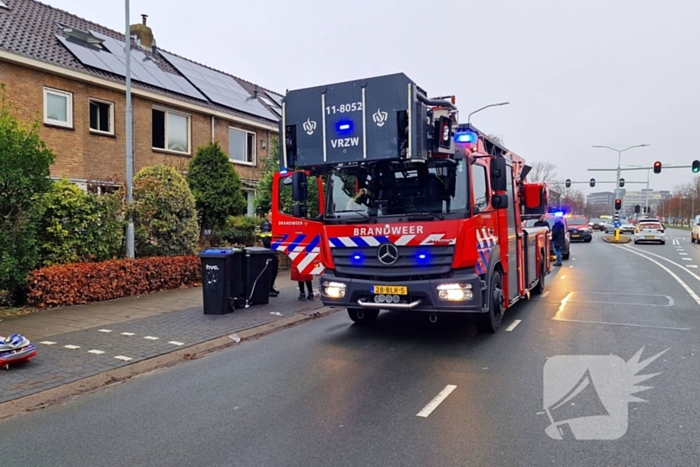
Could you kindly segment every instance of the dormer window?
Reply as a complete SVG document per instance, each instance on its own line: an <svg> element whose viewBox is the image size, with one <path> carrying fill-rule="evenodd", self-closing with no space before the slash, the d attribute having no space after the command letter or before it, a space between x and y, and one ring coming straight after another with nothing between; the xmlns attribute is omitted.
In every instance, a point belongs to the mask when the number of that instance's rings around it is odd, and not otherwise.
<svg viewBox="0 0 700 467"><path fill-rule="evenodd" d="M67 40L96 50L104 50L103 44L104 40L97 37L88 32L59 23L56 23L62 30Z"/></svg>

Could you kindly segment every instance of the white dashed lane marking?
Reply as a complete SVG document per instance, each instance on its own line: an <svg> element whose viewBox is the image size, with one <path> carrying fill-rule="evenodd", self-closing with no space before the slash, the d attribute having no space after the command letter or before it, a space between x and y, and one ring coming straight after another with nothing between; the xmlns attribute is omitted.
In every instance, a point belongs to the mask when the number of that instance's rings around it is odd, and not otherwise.
<svg viewBox="0 0 700 467"><path fill-rule="evenodd" d="M103 354L106 352L99 350L91 350L87 352L89 353L99 355Z"/></svg>
<svg viewBox="0 0 700 467"><path fill-rule="evenodd" d="M72 350L75 350L80 348L80 346L70 345L65 345L64 348Z"/></svg>
<svg viewBox="0 0 700 467"><path fill-rule="evenodd" d="M99 332L106 333L110 333L114 331L107 329L101 329L97 331Z"/></svg>
<svg viewBox="0 0 700 467"><path fill-rule="evenodd" d="M160 339L158 337L150 336L145 336L144 339L151 340L156 340Z"/></svg>
<svg viewBox="0 0 700 467"><path fill-rule="evenodd" d="M121 334L121 335L126 336L133 336L136 334L128 332L124 332L122 333Z"/></svg>
<svg viewBox="0 0 700 467"><path fill-rule="evenodd" d="M168 343L173 345L180 346L184 345L184 343L176 341L169 341Z"/></svg>
<svg viewBox="0 0 700 467"><path fill-rule="evenodd" d="M416 416L426 418L452 393L457 386L453 385L447 385L442 391L421 410Z"/></svg>
<svg viewBox="0 0 700 467"><path fill-rule="evenodd" d="M686 267L689 268L698 268L698 266L697 265L687 264Z"/></svg>
<svg viewBox="0 0 700 467"><path fill-rule="evenodd" d="M512 331L520 324L521 320L514 320L512 324L505 329L505 331L509 332Z"/></svg>
<svg viewBox="0 0 700 467"><path fill-rule="evenodd" d="M121 356L116 356L113 358L123 361L128 361L132 360L132 358L119 355Z"/></svg>
<svg viewBox="0 0 700 467"><path fill-rule="evenodd" d="M48 345L55 345L58 343L51 341L43 341L38 343L41 343L39 344Z"/></svg>

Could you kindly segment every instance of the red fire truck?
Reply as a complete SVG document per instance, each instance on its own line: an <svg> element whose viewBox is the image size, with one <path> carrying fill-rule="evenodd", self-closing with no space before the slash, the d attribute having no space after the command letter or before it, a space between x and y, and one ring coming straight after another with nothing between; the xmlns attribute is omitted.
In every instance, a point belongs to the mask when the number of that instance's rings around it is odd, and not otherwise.
<svg viewBox="0 0 700 467"><path fill-rule="evenodd" d="M428 98L425 92L403 73L287 92L283 101L280 131L280 162L282 169L276 174L272 197L273 249L288 254L293 267L306 274L320 275L320 291L324 305L347 308L350 318L357 323L373 323L381 310L401 310L427 313L433 323L441 313L471 313L480 332L494 332L500 327L505 310L523 298L544 291L546 276L550 272L548 230L544 228L523 228L524 221L547 211L548 188L543 183L528 183L525 178L530 169L524 160L468 124L459 124L454 99ZM318 192L318 201L309 206L311 188Z"/></svg>

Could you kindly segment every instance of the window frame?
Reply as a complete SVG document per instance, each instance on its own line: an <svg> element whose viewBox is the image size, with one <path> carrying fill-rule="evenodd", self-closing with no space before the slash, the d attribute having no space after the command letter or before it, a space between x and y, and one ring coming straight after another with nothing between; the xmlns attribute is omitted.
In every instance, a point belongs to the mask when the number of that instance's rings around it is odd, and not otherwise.
<svg viewBox="0 0 700 467"><path fill-rule="evenodd" d="M163 152L181 155L191 155L192 151L192 114L164 107L154 105L151 109L165 113L164 124L164 144L165 148L154 147L151 141L152 150L158 152ZM168 114L172 114L181 116L187 118L187 151L183 152L167 148L168 144ZM153 131L153 119L151 125L151 131Z"/></svg>
<svg viewBox="0 0 700 467"><path fill-rule="evenodd" d="M483 170L485 186L485 191L486 199L483 207L477 206L477 197L474 191L476 185L474 181L476 176L475 172L473 169L469 172L471 172L471 187L470 194L472 198L472 208L478 208L479 212L483 212L490 207L491 195L490 183L488 169L485 165L482 165L477 162L472 164L472 168L473 167L479 166Z"/></svg>
<svg viewBox="0 0 700 467"><path fill-rule="evenodd" d="M229 126L228 129L229 130L228 137L228 151L229 161L233 163L248 166L255 167L257 164L257 133L252 131L247 130L231 126ZM246 135L246 146L249 144L248 135L252 135L254 144L253 145L253 150L251 156L252 161L245 161L233 159L231 155L231 130L239 131Z"/></svg>
<svg viewBox="0 0 700 467"><path fill-rule="evenodd" d="M64 91L49 87L43 86L43 99L44 115L43 122L47 125L73 129L73 92ZM67 121L53 120L48 117L48 95L50 94L60 96L66 98L66 113Z"/></svg>
<svg viewBox="0 0 700 467"><path fill-rule="evenodd" d="M88 98L88 124L90 133L101 135L115 136L114 126L115 128L115 103L113 102L97 98ZM90 104L94 102L100 104L104 104L109 105L109 125L110 131L105 132L105 131L91 128L90 113Z"/></svg>

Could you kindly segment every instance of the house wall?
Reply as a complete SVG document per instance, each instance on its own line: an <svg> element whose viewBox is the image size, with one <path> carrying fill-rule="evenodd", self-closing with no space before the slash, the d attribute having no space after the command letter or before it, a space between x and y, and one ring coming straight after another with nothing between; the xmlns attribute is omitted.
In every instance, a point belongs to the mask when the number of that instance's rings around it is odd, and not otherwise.
<svg viewBox="0 0 700 467"><path fill-rule="evenodd" d="M119 92L6 62L0 62L0 82L6 85L8 101L16 105L19 117L26 122L38 122L40 136L57 155L56 161L51 168L51 175L78 180L105 180L115 178L120 181L125 180L125 94ZM184 169L199 146L209 143L212 137L211 116L136 97L132 98L135 172L146 166L167 163ZM152 148L152 110L154 106L181 112L190 116L190 154L175 154L171 152ZM261 176L262 158L268 156L268 131L258 129L216 118L214 139L219 141L224 151L228 153L228 127L232 126L256 133L257 162L255 166L234 164L240 178L257 181ZM73 93L72 106L73 124L71 129L44 124L44 87ZM114 103L114 136L90 133L89 122L89 98L94 98Z"/></svg>

